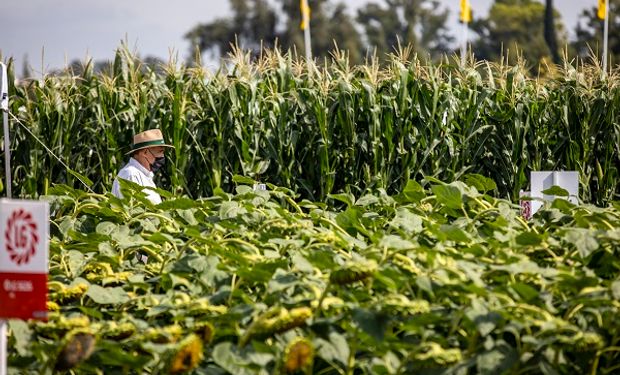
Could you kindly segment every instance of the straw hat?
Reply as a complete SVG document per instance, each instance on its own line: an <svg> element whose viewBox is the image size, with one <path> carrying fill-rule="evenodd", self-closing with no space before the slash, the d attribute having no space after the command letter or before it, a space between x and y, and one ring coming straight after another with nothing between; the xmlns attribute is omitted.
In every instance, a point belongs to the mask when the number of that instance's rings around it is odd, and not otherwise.
<svg viewBox="0 0 620 375"><path fill-rule="evenodd" d="M133 142L131 149L127 154L133 153L139 150L151 147L165 147L174 148L174 146L169 145L165 143L161 130L157 129L151 129L134 135Z"/></svg>

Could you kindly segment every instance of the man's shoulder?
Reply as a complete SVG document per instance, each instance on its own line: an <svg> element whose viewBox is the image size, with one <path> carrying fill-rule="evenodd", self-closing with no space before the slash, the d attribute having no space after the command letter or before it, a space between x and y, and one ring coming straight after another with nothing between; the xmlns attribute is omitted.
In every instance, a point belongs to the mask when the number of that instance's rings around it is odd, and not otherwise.
<svg viewBox="0 0 620 375"><path fill-rule="evenodd" d="M131 176L137 176L141 174L140 170L136 167L128 163L118 172L118 176L122 178L126 178L126 179Z"/></svg>

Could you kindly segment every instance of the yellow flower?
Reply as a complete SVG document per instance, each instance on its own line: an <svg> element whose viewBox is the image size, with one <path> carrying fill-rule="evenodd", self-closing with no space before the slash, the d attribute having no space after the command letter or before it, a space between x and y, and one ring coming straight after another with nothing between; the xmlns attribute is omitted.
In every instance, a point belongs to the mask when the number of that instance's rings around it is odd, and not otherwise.
<svg viewBox="0 0 620 375"><path fill-rule="evenodd" d="M203 344L201 339L195 334L191 334L179 343L179 348L170 361L169 372L171 374L178 374L190 371L197 367L197 366L203 358Z"/></svg>
<svg viewBox="0 0 620 375"><path fill-rule="evenodd" d="M195 325L194 329L195 333L199 335L202 339L204 343L208 345L212 340L214 336L215 332L215 330L212 324L208 322L200 322Z"/></svg>
<svg viewBox="0 0 620 375"><path fill-rule="evenodd" d="M304 338L297 338L289 344L285 350L284 359L284 368L287 373L292 373L312 366L314 354L314 349L310 341Z"/></svg>
<svg viewBox="0 0 620 375"><path fill-rule="evenodd" d="M160 344L167 343L171 343L176 342L182 333L182 328L174 323L173 325L163 327L151 328L147 329L145 333L145 340Z"/></svg>
<svg viewBox="0 0 620 375"><path fill-rule="evenodd" d="M56 302L51 301L47 301L46 303L48 312L49 311L59 311L60 307L59 306Z"/></svg>

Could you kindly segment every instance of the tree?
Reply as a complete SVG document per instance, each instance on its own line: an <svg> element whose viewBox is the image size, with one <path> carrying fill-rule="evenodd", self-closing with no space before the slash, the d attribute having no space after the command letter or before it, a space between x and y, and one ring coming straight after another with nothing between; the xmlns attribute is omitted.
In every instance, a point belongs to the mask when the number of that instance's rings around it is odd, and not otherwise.
<svg viewBox="0 0 620 375"><path fill-rule="evenodd" d="M449 14L447 9L440 10L438 0L385 0L385 7L373 2L368 4L359 10L357 19L363 28L365 37L369 48L377 51L379 57L393 51L398 44L404 45L411 44L415 50L423 55L429 54L432 58L436 58L450 51L450 45L453 39L448 32L446 22Z"/></svg>
<svg viewBox="0 0 620 375"><path fill-rule="evenodd" d="M584 10L576 27L576 40L573 44L577 53L580 57L585 59L591 57L591 50L597 56L601 56L603 51L603 21L597 17L597 8L593 7ZM609 14L610 18L609 33L609 54L614 64L620 63L620 0L609 0Z"/></svg>
<svg viewBox="0 0 620 375"><path fill-rule="evenodd" d="M363 56L362 52L363 47L359 33L355 27L354 21L348 13L346 7L343 3L333 4L326 0L308 0L311 11L311 20L312 48L313 56L320 58L328 56L334 49L336 44L340 49L349 51L351 63L362 63ZM294 48L299 52L304 51L303 32L300 28L301 22L300 0L279 0L282 11L286 16L286 25L282 33L282 45L288 48Z"/></svg>
<svg viewBox="0 0 620 375"><path fill-rule="evenodd" d="M241 48L251 50L258 54L262 46L272 48L277 41L284 50L294 49L303 53L304 49L303 32L300 28L301 21L300 0L280 0L276 2L264 0L231 0L233 15L227 18L221 18L207 24L202 24L195 27L186 34L193 48L197 47L201 52L208 51L217 56L222 56L236 40ZM362 61L362 43L353 21L347 12L345 6L341 3L333 5L326 0L310 0L311 14L312 50L315 57L321 58L329 55L336 43L339 48L349 50L351 61L355 63Z"/></svg>
<svg viewBox="0 0 620 375"><path fill-rule="evenodd" d="M507 57L509 63L515 63L520 55L532 66L534 72L538 72L538 67L541 62L554 59L554 54L557 54L558 39L564 44L566 37L558 12L553 11L553 21L547 20L548 26L545 34L545 25L546 11L545 5L537 1L531 0L496 0L489 13L488 18L474 20L472 27L479 37L473 44L473 49L477 58L495 61ZM547 1L547 5L551 7L552 3ZM554 38L554 34L560 36Z"/></svg>
<svg viewBox="0 0 620 375"><path fill-rule="evenodd" d="M553 0L546 0L545 4L544 25L544 37L548 47L552 56L553 62L556 64L560 64L561 60L559 52L556 31L555 18L554 13Z"/></svg>
<svg viewBox="0 0 620 375"><path fill-rule="evenodd" d="M274 10L269 4L267 0L230 0L233 13L231 17L217 19L207 24L200 24L191 29L184 37L190 41L192 50L197 47L201 52L208 51L216 57L222 56L230 49L230 45L237 42L241 48L248 49L258 52L262 42L267 47L273 47L278 37L276 29L277 18Z"/></svg>

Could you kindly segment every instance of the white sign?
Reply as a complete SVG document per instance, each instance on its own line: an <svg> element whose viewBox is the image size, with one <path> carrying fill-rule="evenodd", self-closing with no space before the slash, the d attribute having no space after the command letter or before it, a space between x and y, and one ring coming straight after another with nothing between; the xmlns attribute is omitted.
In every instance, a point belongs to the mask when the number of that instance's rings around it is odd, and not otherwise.
<svg viewBox="0 0 620 375"><path fill-rule="evenodd" d="M21 273L47 273L48 269L49 208L47 202L35 201L0 199L0 272Z"/></svg>
<svg viewBox="0 0 620 375"><path fill-rule="evenodd" d="M554 186L557 186L567 191L569 194L568 200L574 204L578 204L579 190L579 173L576 171L563 171L559 172L553 171L531 171L531 190L530 194L532 198L537 198L550 201L559 197L542 194L542 192ZM533 200L531 203L531 214L536 213L542 206L544 202Z"/></svg>
<svg viewBox="0 0 620 375"><path fill-rule="evenodd" d="M19 200L0 199L0 319L6 318L29 319L47 319L47 314L48 239L49 237L49 207L47 202Z"/></svg>

